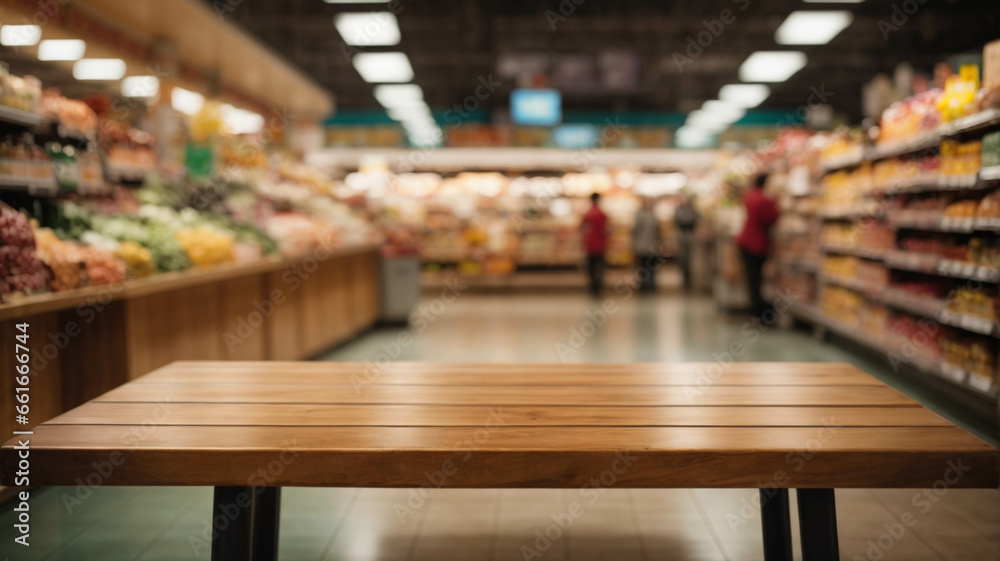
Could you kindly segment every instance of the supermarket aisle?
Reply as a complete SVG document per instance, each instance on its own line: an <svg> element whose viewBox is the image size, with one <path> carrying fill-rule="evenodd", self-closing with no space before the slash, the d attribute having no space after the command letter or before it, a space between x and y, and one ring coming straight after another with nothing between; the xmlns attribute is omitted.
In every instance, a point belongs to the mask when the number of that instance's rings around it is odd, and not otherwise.
<svg viewBox="0 0 1000 561"><path fill-rule="evenodd" d="M589 560L644 561L653 559L742 561L762 558L753 490L609 490L592 502L575 490L438 490L424 498L407 489L285 489L280 553L284 561L345 559L350 561ZM613 298L601 302L574 295L477 295L469 293L447 303L431 295L423 301L424 318L409 329L413 343L402 345L398 328L378 330L324 357L330 360L378 360L382 352L397 360L474 361L707 361L727 359L721 353L735 340L746 344L742 360L851 361L867 371L882 373L879 365L835 346L818 342L805 333L749 326L741 319L721 316L710 299L676 296ZM208 559L206 532L211 494L210 488L96 488L80 500L81 490L67 487L38 492L32 506L34 546L27 552L11 550L12 511L0 512L0 559L86 561L171 561ZM949 490L932 502L916 490L838 490L842 558L920 561L1000 559L1000 491ZM563 531L551 525L573 502L582 502L584 514ZM918 522L900 533L898 520L910 512Z"/></svg>

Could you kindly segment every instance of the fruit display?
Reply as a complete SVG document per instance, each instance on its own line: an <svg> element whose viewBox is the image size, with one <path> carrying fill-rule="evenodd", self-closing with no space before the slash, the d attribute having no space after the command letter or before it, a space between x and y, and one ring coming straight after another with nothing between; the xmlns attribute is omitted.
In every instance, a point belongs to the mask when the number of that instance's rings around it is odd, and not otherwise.
<svg viewBox="0 0 1000 561"><path fill-rule="evenodd" d="M234 261L233 237L228 234L219 232L211 228L203 227L199 228L185 228L177 231L176 235L179 245L183 248L191 263L197 267L210 267Z"/></svg>
<svg viewBox="0 0 1000 561"><path fill-rule="evenodd" d="M942 114L939 105L942 99L942 90L931 90L893 104L883 113L879 127L878 144L886 144L896 142L903 142L935 131L942 122Z"/></svg>
<svg viewBox="0 0 1000 561"><path fill-rule="evenodd" d="M27 217L6 205L0 204L0 295L15 292L30 293L45 288L47 281L46 272L36 253L36 240Z"/></svg>
<svg viewBox="0 0 1000 561"><path fill-rule="evenodd" d="M87 133L96 131L98 127L98 118L94 110L82 101L66 98L56 89L49 88L42 93L40 105L40 114L45 118L59 123L68 129L81 133Z"/></svg>
<svg viewBox="0 0 1000 561"><path fill-rule="evenodd" d="M126 264L128 276L131 278L141 278L152 276L156 271L153 260L152 251L133 241L125 241L119 244L115 255Z"/></svg>

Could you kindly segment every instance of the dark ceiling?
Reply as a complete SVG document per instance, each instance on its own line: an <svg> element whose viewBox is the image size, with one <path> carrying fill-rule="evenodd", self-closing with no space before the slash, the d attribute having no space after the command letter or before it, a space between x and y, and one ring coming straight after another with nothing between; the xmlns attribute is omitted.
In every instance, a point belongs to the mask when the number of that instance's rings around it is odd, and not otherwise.
<svg viewBox="0 0 1000 561"><path fill-rule="evenodd" d="M709 0L651 1L631 0L553 0L537 2L522 0L393 0L403 40L395 47L367 48L365 52L401 50L407 54L430 107L443 110L473 94L481 77L498 76L498 62L511 55L586 55L580 58L594 60L604 52L631 53L638 64L638 77L634 88L614 91L599 87L563 93L566 109L612 111L633 110L688 111L717 96L720 86L737 81L737 69L751 51L799 49L808 53L809 65L785 83L772 85L773 94L762 107L794 108L805 104L814 85L833 93L829 102L853 121L861 118L861 86L878 72L890 72L900 62L909 62L919 71L929 72L935 63L953 54L979 53L986 42L1000 37L1000 4L995 0L871 0L858 4L804 2L800 0ZM387 8L381 4L330 4L320 0L242 0L221 13L287 57L335 94L340 109L377 108L371 85L362 80L342 52L342 40L333 26L332 17L340 11L369 12ZM855 13L854 23L827 45L784 47L775 44L774 32L792 10L847 9ZM704 21L718 19L725 8L733 11L736 19L680 73L672 55L686 50L689 39L706 29ZM507 107L509 91L518 85L514 79L504 79L498 93L482 104L486 110ZM916 13L907 16L904 10L917 6Z"/></svg>

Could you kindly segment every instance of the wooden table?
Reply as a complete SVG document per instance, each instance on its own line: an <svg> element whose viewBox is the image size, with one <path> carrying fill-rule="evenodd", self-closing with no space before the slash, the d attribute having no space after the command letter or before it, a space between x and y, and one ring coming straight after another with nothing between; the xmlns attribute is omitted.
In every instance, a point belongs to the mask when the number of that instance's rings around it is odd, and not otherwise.
<svg viewBox="0 0 1000 561"><path fill-rule="evenodd" d="M70 485L100 471L102 485L190 485L215 486L213 560L276 559L280 486L523 488L579 488L586 486L633 488L760 488L765 555L768 560L791 560L791 538L787 489L797 489L804 560L838 559L834 488L962 487L998 488L998 454L995 449L850 365L825 363L647 364L517 364L178 362L129 383L35 428L30 438L32 485ZM11 485L18 461L15 438L4 445L1 456L3 485Z"/></svg>

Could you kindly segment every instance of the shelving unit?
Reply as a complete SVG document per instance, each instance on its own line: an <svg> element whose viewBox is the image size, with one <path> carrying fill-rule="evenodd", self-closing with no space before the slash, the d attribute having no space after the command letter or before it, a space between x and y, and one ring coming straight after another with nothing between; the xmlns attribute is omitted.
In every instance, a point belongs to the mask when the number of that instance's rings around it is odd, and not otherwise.
<svg viewBox="0 0 1000 561"><path fill-rule="evenodd" d="M871 282L869 277L850 277L832 274L820 263L782 256L777 265L780 271L809 278L818 298L829 286L855 294L862 301L857 325L831 317L816 303L804 301L795 304L791 310L794 316L915 372L928 375L936 384L954 389L945 391L966 405L995 416L1000 388L995 375L992 379L969 372L949 362L943 350L940 359L912 353L921 346L912 344L908 355L886 340L901 337L891 333L887 325L885 333L876 335L865 330L865 314L880 309L890 317L910 317L955 331L950 335L961 341L985 338L1000 340L1000 323L981 317L959 313L949 309L947 299L922 296L897 287ZM918 175L904 178L880 189L859 194L856 203L840 206L818 205L818 227L857 224L862 220L896 234L921 235L991 236L1000 231L1000 218L947 217L943 212L892 208L894 197L960 191L975 194L1000 187L1000 166L982 168L978 173L963 175ZM868 240L868 231L851 236L858 241L849 244L823 243L821 234L815 248L821 260L836 256L852 257L872 263L869 268L884 266L888 281L902 279L938 278L947 287L947 279L954 279L957 287L982 284L990 291L1000 289L1000 268L901 249L881 249ZM955 121L914 139L889 145L867 146L819 162L811 194L822 197L818 183L825 175L890 158L936 152L942 140L957 137L973 139L1000 128L1000 110L990 110Z"/></svg>

